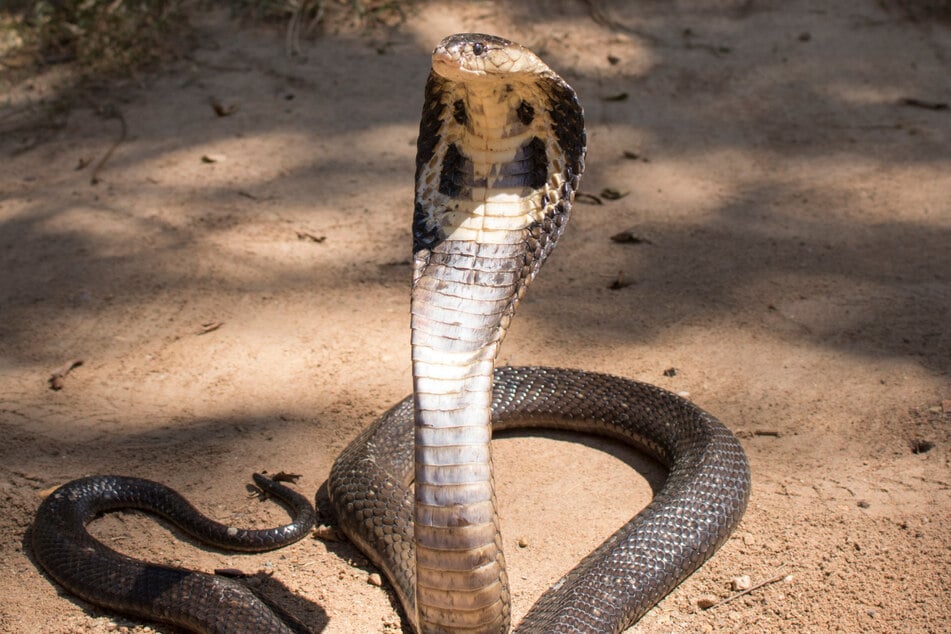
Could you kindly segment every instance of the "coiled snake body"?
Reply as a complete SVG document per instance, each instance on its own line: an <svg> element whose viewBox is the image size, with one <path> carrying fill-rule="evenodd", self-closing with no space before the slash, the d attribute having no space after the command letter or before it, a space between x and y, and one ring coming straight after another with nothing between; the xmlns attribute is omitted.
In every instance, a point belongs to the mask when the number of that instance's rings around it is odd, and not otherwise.
<svg viewBox="0 0 951 634"><path fill-rule="evenodd" d="M565 369L493 367L497 352L517 304L564 229L584 165L585 139L582 110L572 89L529 50L506 40L479 33L447 37L435 50L421 122L417 156L412 309L413 395L387 412L351 443L334 464L327 487L339 527L385 574L396 591L412 627L420 632L505 632L510 626L509 591L493 487L489 444L492 428L551 427L607 435L645 450L669 467L668 479L652 502L548 591L519 625L520 632L615 632L626 628L712 555L731 533L745 510L750 487L747 460L736 438L718 421L684 399L656 387L612 376ZM89 512L61 522L62 506L102 496L104 486L133 486L123 479L55 492L40 509L33 530L34 551L41 564L69 590L98 603L96 583L115 584L115 556L84 532ZM139 588L111 587L106 605L127 612ZM203 631L238 631L235 619L220 628L212 618L178 623ZM196 593L181 599L181 611L213 612L208 600ZM138 595L132 612L161 620L168 617L160 608L150 613ZM270 623L264 616L240 617L239 621ZM280 631L270 624L240 631ZM123 565L148 566L128 559ZM252 599L239 598L243 610Z"/></svg>

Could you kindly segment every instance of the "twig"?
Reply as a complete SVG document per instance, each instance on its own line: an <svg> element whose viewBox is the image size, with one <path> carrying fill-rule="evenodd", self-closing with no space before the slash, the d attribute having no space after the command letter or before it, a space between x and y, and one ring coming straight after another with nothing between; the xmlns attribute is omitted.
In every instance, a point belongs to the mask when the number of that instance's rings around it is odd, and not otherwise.
<svg viewBox="0 0 951 634"><path fill-rule="evenodd" d="M936 111L945 111L949 110L949 104L945 102L939 102L923 100L916 98L907 97L900 99L900 105L902 105Z"/></svg>
<svg viewBox="0 0 951 634"><path fill-rule="evenodd" d="M109 106L104 108L102 113L105 118L115 118L119 120L121 125L120 136L110 147L94 168L90 178L90 182L93 186L99 183L99 173L114 151L125 139L127 135L127 124L125 119L121 112L113 106Z"/></svg>
<svg viewBox="0 0 951 634"><path fill-rule="evenodd" d="M788 574L784 572L754 585L747 589L725 598L714 604L707 609L713 609L717 607L728 603L740 597L750 593L764 586L783 580ZM785 564L784 565L779 568L783 568Z"/></svg>

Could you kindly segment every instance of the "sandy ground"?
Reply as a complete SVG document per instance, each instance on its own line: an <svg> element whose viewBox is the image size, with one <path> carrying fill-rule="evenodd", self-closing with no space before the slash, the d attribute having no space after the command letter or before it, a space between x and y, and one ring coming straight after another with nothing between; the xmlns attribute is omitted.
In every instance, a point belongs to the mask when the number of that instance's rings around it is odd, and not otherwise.
<svg viewBox="0 0 951 634"><path fill-rule="evenodd" d="M392 32L326 34L302 44L302 57L288 58L281 32L242 28L220 15L201 18L202 45L185 62L91 97L71 110L66 125L38 144L39 129L0 135L0 632L154 631L63 595L36 567L23 540L43 491L81 475L100 473L134 474L167 482L224 522L263 526L283 520L283 510L250 498L245 488L252 470L297 472L299 489L311 496L325 480L336 454L374 417L409 392L408 288L413 159L429 50L450 31L495 32L534 47L576 87L588 115L590 147L583 191L601 198L577 204L568 233L526 299L500 355L502 362L576 367L628 376L686 393L737 432L749 453L754 482L750 507L738 531L712 560L648 614L636 628L645 632L949 632L951 609L951 111L951 28L885 11L876 2L691 2L622 4L594 14L581 3L423 5ZM663 474L657 466L608 442L559 434L509 435L493 444L516 621L546 587L644 504ZM267 587L316 632L397 631L403 626L391 592L367 582L372 569L350 544L309 539L276 553L254 556L212 552L137 514L116 514L93 524L95 534L126 553L207 570L229 568L274 573ZM780 580L708 612L695 606L702 594L726 597L738 575ZM107 113L121 112L129 131L91 185L92 168L120 136L120 121ZM46 381L55 369L74 358L84 360L54 392ZM3 107L18 107L37 96L20 86ZM610 238L623 230L642 240L621 245ZM212 99L235 112L216 117ZM607 187L625 195L616 201L600 195Z"/></svg>

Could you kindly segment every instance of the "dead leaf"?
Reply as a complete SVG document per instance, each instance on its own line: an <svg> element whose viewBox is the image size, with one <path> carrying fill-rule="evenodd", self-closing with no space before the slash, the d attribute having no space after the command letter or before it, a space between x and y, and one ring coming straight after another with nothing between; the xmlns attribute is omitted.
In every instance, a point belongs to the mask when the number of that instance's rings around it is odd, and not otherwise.
<svg viewBox="0 0 951 634"><path fill-rule="evenodd" d="M594 195L582 192L578 192L575 196L575 200L579 202L585 202L598 205L602 205L603 203L601 199Z"/></svg>
<svg viewBox="0 0 951 634"><path fill-rule="evenodd" d="M639 160L642 162L649 163L650 159L636 152L628 150L624 150L623 153L623 157L630 160Z"/></svg>
<svg viewBox="0 0 951 634"><path fill-rule="evenodd" d="M195 333L198 335L203 335L217 330L223 326L224 322L209 322L201 324L200 329Z"/></svg>
<svg viewBox="0 0 951 634"><path fill-rule="evenodd" d="M215 113L219 117L226 117L232 115L238 110L239 106L236 104L225 105L216 99L211 97L210 104Z"/></svg>
<svg viewBox="0 0 951 634"><path fill-rule="evenodd" d="M304 241L308 241L316 243L322 243L326 240L326 236L316 236L308 232L298 231L296 234L298 239Z"/></svg>
<svg viewBox="0 0 951 634"><path fill-rule="evenodd" d="M301 474L287 473L283 471L279 471L279 472L273 475L268 476L272 481L279 482L287 482L296 483L302 476Z"/></svg>
<svg viewBox="0 0 951 634"><path fill-rule="evenodd" d="M632 285L634 283L629 282L624 279L623 271L619 271L616 277L612 283L607 287L611 290L618 290Z"/></svg>
<svg viewBox="0 0 951 634"><path fill-rule="evenodd" d="M612 201L620 199L628 195L631 192L621 192L618 190L611 188L606 188L602 190L600 195L603 199Z"/></svg>
<svg viewBox="0 0 951 634"><path fill-rule="evenodd" d="M624 244L653 244L649 239L634 235L629 231L623 231L609 237L614 242Z"/></svg>
<svg viewBox="0 0 951 634"><path fill-rule="evenodd" d="M78 358L69 361L51 374L48 380L51 389L55 391L61 390L64 387L63 380L73 369L80 366L84 363L83 359L78 359Z"/></svg>

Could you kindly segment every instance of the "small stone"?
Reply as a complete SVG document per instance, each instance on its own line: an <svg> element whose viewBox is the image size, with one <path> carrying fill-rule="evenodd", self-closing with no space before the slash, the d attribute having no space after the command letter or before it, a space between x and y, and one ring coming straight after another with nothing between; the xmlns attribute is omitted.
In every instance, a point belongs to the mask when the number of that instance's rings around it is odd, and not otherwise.
<svg viewBox="0 0 951 634"><path fill-rule="evenodd" d="M731 588L735 591L739 591L748 590L752 585L751 581L751 577L748 575L741 575L731 580Z"/></svg>
<svg viewBox="0 0 951 634"><path fill-rule="evenodd" d="M529 544L529 542L523 537L519 537L517 540L517 544L519 548L526 548Z"/></svg>
<svg viewBox="0 0 951 634"><path fill-rule="evenodd" d="M714 595L707 594L699 597L696 601L696 605L700 608L704 610L711 608L719 602L719 598Z"/></svg>
<svg viewBox="0 0 951 634"><path fill-rule="evenodd" d="M856 503L859 508L866 509L870 507L870 503L865 500L861 500Z"/></svg>
<svg viewBox="0 0 951 634"><path fill-rule="evenodd" d="M383 582L380 574L376 573L370 573L367 578L367 583L377 587L381 587Z"/></svg>
<svg viewBox="0 0 951 634"><path fill-rule="evenodd" d="M329 542L336 542L340 541L340 535L336 529L327 525L322 525L315 528L313 532L313 538Z"/></svg>
<svg viewBox="0 0 951 634"><path fill-rule="evenodd" d="M214 163L223 162L226 160L226 156L223 154L206 154L201 157L202 162L207 163Z"/></svg>

